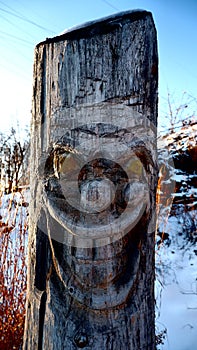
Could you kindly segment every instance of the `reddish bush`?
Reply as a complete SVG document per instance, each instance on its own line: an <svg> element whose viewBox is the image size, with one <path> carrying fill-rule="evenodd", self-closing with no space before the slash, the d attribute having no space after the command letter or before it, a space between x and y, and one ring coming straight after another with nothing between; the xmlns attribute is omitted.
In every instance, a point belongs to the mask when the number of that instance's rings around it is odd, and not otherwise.
<svg viewBox="0 0 197 350"><path fill-rule="evenodd" d="M24 197L24 192L17 192L9 195L5 195L1 193L0 198L1 209L0 218L0 288L1 292L0 299L0 349L2 350L21 349L23 336L25 312L26 292L26 273L27 266L26 262L27 250L27 207L22 204L27 202Z"/></svg>

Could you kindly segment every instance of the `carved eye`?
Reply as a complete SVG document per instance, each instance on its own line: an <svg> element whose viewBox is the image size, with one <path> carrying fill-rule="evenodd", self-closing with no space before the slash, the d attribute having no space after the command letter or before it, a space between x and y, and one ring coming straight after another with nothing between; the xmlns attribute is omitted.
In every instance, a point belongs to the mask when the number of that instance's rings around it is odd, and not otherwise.
<svg viewBox="0 0 197 350"><path fill-rule="evenodd" d="M75 155L73 154L66 154L66 156L62 157L61 162L59 169L60 175L61 176L65 177L72 176L72 174L74 174L79 171L80 167L79 161Z"/></svg>
<svg viewBox="0 0 197 350"><path fill-rule="evenodd" d="M136 157L133 157L124 163L124 168L127 174L130 179L134 177L141 177L143 170L143 165L140 160Z"/></svg>
<svg viewBox="0 0 197 350"><path fill-rule="evenodd" d="M54 155L54 170L56 177L60 178L61 179L70 180L75 176L77 175L80 169L80 164L79 160L75 154L67 152L62 153L64 154L60 154Z"/></svg>

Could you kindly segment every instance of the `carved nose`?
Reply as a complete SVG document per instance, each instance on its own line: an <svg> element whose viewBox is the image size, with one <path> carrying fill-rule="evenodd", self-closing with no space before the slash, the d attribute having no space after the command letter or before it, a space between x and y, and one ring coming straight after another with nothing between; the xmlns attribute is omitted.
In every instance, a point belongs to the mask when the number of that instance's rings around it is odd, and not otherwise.
<svg viewBox="0 0 197 350"><path fill-rule="evenodd" d="M81 205L84 210L90 212L100 212L106 209L114 199L115 193L115 187L113 183L109 179L105 178L98 178L96 179L90 180L86 180L81 186Z"/></svg>

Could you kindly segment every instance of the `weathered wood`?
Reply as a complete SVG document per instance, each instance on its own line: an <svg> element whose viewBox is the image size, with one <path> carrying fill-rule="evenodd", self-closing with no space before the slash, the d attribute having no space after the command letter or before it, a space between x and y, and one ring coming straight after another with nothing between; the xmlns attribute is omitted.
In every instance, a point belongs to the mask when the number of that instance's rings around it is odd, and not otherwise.
<svg viewBox="0 0 197 350"><path fill-rule="evenodd" d="M33 108L31 139L31 190L32 196L30 218L27 311L24 341L24 349L105 349L155 350L154 313L154 226L155 192L157 178L155 140L156 139L158 66L156 32L151 13L144 11L132 11L123 13L79 27L39 44L35 51Z"/></svg>

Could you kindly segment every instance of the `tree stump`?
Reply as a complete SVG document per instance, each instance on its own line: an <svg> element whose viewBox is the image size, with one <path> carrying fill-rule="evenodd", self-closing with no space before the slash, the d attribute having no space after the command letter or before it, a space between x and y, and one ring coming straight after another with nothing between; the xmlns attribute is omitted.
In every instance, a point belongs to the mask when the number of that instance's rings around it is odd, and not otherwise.
<svg viewBox="0 0 197 350"><path fill-rule="evenodd" d="M33 101L31 132L31 198L29 228L29 253L27 311L24 340L24 350L45 349L51 350L70 349L155 350L154 307L154 262L155 198L157 178L156 142L158 65L156 32L151 12L136 10L122 13L77 27L62 34L37 45L35 52Z"/></svg>

